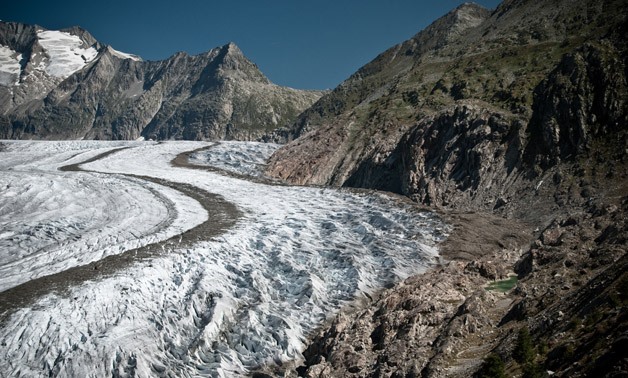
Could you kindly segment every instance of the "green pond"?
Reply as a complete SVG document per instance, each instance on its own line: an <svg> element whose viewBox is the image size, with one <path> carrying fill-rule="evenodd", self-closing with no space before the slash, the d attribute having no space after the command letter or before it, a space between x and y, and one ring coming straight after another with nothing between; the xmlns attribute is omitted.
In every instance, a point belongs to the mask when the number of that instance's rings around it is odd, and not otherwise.
<svg viewBox="0 0 628 378"><path fill-rule="evenodd" d="M518 278L517 276L510 276L509 278L502 280L493 281L487 285L486 290L502 292L506 292L512 289L517 284Z"/></svg>

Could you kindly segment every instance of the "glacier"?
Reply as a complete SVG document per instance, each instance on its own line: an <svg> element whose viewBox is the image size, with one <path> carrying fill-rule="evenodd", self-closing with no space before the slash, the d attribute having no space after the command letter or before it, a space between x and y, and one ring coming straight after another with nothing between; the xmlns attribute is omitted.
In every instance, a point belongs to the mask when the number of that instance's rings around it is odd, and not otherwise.
<svg viewBox="0 0 628 378"><path fill-rule="evenodd" d="M0 85L9 87L10 86L15 85L19 82L19 78L21 71L21 66L22 54L19 53L5 46L0 45Z"/></svg>
<svg viewBox="0 0 628 378"><path fill-rule="evenodd" d="M38 69L43 70L50 75L58 78L65 79L92 61L97 57L99 51L94 47L82 47L84 43L79 37L66 32L50 30L40 30L37 34L40 45L43 47L48 59L41 62Z"/></svg>
<svg viewBox="0 0 628 378"><path fill-rule="evenodd" d="M0 147L0 266L2 295L55 272L61 275L72 267L166 240L176 241L160 244L161 252L148 258L139 258L109 274L96 274L61 290L51 290L16 308L4 308L0 318L0 376L225 376L244 376L261 367L299 361L308 338L338 311L355 306L393 284L439 263L437 244L447 236L448 228L437 215L420 209L401 197L372 191L279 185L245 177L262 177L260 168L276 146L241 142L118 142L74 141L56 142L2 141ZM211 223L221 216L175 188L155 180L195 187L237 207L238 214L232 227L221 233L177 243L177 235L184 235L202 222ZM179 155L191 151L188 167L172 163ZM76 163L82 171L59 170Z"/></svg>

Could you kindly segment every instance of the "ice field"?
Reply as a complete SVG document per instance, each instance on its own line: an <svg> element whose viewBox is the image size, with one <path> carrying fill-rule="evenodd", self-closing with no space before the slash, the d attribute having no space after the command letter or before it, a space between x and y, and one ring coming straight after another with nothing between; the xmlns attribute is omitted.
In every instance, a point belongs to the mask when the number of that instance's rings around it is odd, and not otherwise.
<svg viewBox="0 0 628 378"><path fill-rule="evenodd" d="M160 253L119 267L112 273L95 275L61 290L52 290L17 308L3 309L0 326L0 376L243 376L263 365L298 360L309 335L344 306L438 263L437 243L445 237L447 228L434 214L423 212L404 200L374 192L273 185L207 170L170 164L181 153L208 147L191 155L190 165L209 165L243 175L259 176L265 160L277 146L227 141L216 145L208 142L112 142L78 141L55 142L2 141L0 151L0 292L30 290L28 284L55 273L62 281L64 271L152 244L160 245ZM148 177L191 186L236 206L235 225L215 236L198 234L198 224L212 224L219 215L171 184L164 185ZM77 171L65 171L58 168L92 159ZM179 236L192 234L194 239Z"/></svg>

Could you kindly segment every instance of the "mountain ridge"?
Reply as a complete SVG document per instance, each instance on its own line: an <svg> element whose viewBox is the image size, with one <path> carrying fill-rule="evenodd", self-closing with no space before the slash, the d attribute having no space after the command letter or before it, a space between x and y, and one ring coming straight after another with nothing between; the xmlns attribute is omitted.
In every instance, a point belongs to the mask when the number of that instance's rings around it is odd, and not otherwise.
<svg viewBox="0 0 628 378"><path fill-rule="evenodd" d="M323 92L298 90L272 84L233 42L197 55L180 52L163 61L144 61L135 55L119 52L110 46L99 43L89 32L79 27L73 27L57 31L48 31L38 26L0 22L0 40L4 53L0 70L4 79L0 88L0 97L3 105L0 109L0 138L73 139L81 138L100 139L256 139L275 128L286 124L320 96Z"/></svg>

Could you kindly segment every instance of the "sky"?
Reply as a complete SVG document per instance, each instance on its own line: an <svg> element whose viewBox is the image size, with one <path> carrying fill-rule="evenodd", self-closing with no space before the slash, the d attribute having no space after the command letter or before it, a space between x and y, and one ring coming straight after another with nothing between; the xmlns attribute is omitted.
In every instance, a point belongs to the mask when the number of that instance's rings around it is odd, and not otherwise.
<svg viewBox="0 0 628 378"><path fill-rule="evenodd" d="M229 1L197 0L116 0L104 1L82 0L22 0L4 2L0 8L0 20L39 25L51 31L77 25L87 30L99 41L123 52L139 55L146 60L162 60L180 51L195 55L232 42L239 46L247 58L256 63L263 73L274 83L301 89L332 89L383 51L408 39L437 19L464 2L457 0L423 1L413 0L319 0L315 1L285 0L233 0ZM494 10L500 0L475 0L482 6Z"/></svg>

